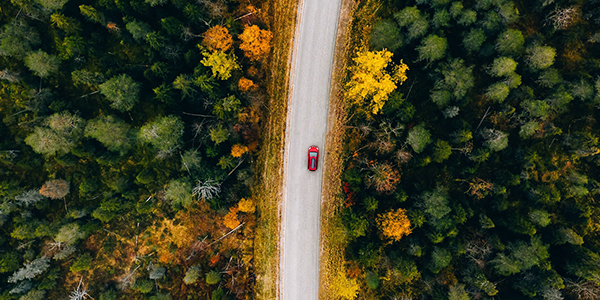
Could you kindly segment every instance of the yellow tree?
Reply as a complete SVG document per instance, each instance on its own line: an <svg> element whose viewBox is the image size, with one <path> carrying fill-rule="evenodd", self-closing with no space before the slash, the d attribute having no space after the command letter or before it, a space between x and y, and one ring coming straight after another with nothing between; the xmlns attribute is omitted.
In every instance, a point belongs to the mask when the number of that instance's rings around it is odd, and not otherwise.
<svg viewBox="0 0 600 300"><path fill-rule="evenodd" d="M242 198L238 203L238 207L239 211L246 213L254 213L256 209L256 206L254 202L251 198L245 199L247 198Z"/></svg>
<svg viewBox="0 0 600 300"><path fill-rule="evenodd" d="M407 79L406 72L409 68L401 60L399 65L394 65L391 61L392 53L384 49L380 51L359 51L353 60L355 65L350 68L351 76L350 80L346 85L346 97L355 104L360 104L367 102L368 109L372 114L377 114L384 105L390 93L396 89L397 84L401 84Z"/></svg>
<svg viewBox="0 0 600 300"><path fill-rule="evenodd" d="M204 58L200 61L203 65L211 68L214 77L216 77L221 80L226 80L231 77L231 73L235 70L239 70L240 68L236 57L233 53L227 54L222 51L215 51L213 52L203 51Z"/></svg>
<svg viewBox="0 0 600 300"><path fill-rule="evenodd" d="M270 51L270 42L273 36L270 30L261 30L258 26L254 25L251 26L245 25L243 33L238 36L242 42L239 47L245 54L250 60L258 60Z"/></svg>
<svg viewBox="0 0 600 300"><path fill-rule="evenodd" d="M399 209L391 210L384 213L378 215L376 220L379 227L384 237L393 241L394 242L400 240L403 236L408 235L412 232L410 221L406 215L406 209Z"/></svg>
<svg viewBox="0 0 600 300"><path fill-rule="evenodd" d="M334 277L331 287L333 294L338 298L349 300L353 300L357 297L360 286L356 278L348 278L343 271L339 271Z"/></svg>
<svg viewBox="0 0 600 300"><path fill-rule="evenodd" d="M202 40L203 45L207 47L210 51L227 51L232 46L233 42L232 37L227 28L219 25L217 25L208 29L203 35L203 42Z"/></svg>

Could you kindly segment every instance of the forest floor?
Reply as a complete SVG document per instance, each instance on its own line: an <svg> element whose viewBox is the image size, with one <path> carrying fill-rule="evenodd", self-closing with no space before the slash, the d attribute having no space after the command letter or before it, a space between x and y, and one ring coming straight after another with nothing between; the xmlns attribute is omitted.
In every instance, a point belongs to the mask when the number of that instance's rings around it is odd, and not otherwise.
<svg viewBox="0 0 600 300"><path fill-rule="evenodd" d="M259 209L259 215L255 243L255 271L257 275L255 290L256 299L275 299L277 292L277 281L279 261L278 245L279 241L280 204L282 192L283 174L283 154L284 148L289 76L289 61L291 57L291 48L296 22L297 1L289 0L269 0L263 3L262 15L273 34L273 48L269 62L265 69L267 73L267 109L265 112L262 136L261 154L257 163L255 175L258 183L253 192L256 198Z"/></svg>

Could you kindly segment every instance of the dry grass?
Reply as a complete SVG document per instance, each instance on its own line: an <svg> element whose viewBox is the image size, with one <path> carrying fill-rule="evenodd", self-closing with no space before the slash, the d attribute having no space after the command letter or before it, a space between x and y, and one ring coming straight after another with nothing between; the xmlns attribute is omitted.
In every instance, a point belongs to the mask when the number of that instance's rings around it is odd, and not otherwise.
<svg viewBox="0 0 600 300"><path fill-rule="evenodd" d="M347 77L347 66L357 49L366 47L370 31L370 26L374 19L378 4L378 0L364 0L359 3L349 0L343 0L339 23L333 74L328 123L329 129L326 139L327 149L327 157L324 168L324 176L322 197L321 224L320 284L319 299L337 299L331 288L334 281L334 276L340 272L346 273L344 252L347 244L344 233L345 229L338 213L342 207L344 200L342 190L342 175L345 154L343 148L345 137L345 126L348 108L347 103L344 99L344 84Z"/></svg>
<svg viewBox="0 0 600 300"><path fill-rule="evenodd" d="M253 192L257 201L258 215L254 253L256 278L255 293L255 299L276 299L277 291L279 260L279 234L281 210L280 204L282 194L284 149L289 77L289 63L291 52L292 40L296 23L297 1L289 0L266 0L263 4L261 16L268 25L273 34L273 49L264 70L267 70L267 86L268 100L261 147L261 153L256 164L256 175L258 183Z"/></svg>

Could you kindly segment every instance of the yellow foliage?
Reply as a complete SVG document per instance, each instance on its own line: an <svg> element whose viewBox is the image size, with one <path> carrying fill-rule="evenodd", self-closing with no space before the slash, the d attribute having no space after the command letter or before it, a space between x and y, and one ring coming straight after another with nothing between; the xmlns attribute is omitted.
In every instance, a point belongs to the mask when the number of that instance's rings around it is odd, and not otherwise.
<svg viewBox="0 0 600 300"><path fill-rule="evenodd" d="M238 86L239 90L246 92L247 91L255 89L257 87L251 79L248 79L244 77L242 77L238 82Z"/></svg>
<svg viewBox="0 0 600 300"><path fill-rule="evenodd" d="M252 199L248 199L242 198L238 203L238 207L239 211L247 213L254 213L256 208L256 206L253 200Z"/></svg>
<svg viewBox="0 0 600 300"><path fill-rule="evenodd" d="M396 241L400 240L403 236L408 235L412 232L410 221L406 215L406 209L397 209L395 210L391 210L385 213L379 214L376 220L379 227L384 237L393 240L391 241Z"/></svg>
<svg viewBox="0 0 600 300"><path fill-rule="evenodd" d="M240 225L241 223L239 219L238 218L238 209L235 207L231 207L228 214L226 214L223 218L223 224L228 228L233 229Z"/></svg>
<svg viewBox="0 0 600 300"><path fill-rule="evenodd" d="M231 154L234 157L241 157L244 153L248 152L248 147L245 146L240 144L237 144L232 147Z"/></svg>
<svg viewBox="0 0 600 300"><path fill-rule="evenodd" d="M239 47L250 60L259 60L264 55L269 52L271 47L270 42L273 36L271 31L267 30L261 30L258 26L254 25L251 26L245 25L244 30L238 37L242 42Z"/></svg>
<svg viewBox="0 0 600 300"><path fill-rule="evenodd" d="M227 54L221 51L209 52L203 51L204 58L200 62L205 66L210 67L214 76L221 80L226 80L230 78L233 71L241 69L240 65L237 62L237 57L233 53ZM200 45L197 46L201 49L203 48Z"/></svg>
<svg viewBox="0 0 600 300"><path fill-rule="evenodd" d="M409 68L401 60L399 65L394 65L391 61L392 53L384 49L381 51L359 51L354 59L355 65L349 69L352 74L350 81L346 85L346 97L354 103L361 104L365 101L368 101L368 108L373 114L377 114L384 105L390 93L397 89L397 84L401 84L407 79L406 72ZM393 70L387 72L388 66Z"/></svg>
<svg viewBox="0 0 600 300"><path fill-rule="evenodd" d="M331 289L336 297L337 298L352 300L356 298L360 287L357 279L353 278L349 278L345 275L343 271L340 271L335 277L332 283Z"/></svg>
<svg viewBox="0 0 600 300"><path fill-rule="evenodd" d="M232 46L233 42L232 37L227 28L219 25L217 25L208 29L203 35L203 39L202 43L209 49L212 51L221 51L225 52Z"/></svg>

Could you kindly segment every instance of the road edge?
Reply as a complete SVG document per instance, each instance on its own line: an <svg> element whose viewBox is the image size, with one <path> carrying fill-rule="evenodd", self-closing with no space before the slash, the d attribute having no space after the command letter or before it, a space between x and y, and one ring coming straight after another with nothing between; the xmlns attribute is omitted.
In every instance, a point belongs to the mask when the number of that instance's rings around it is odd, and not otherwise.
<svg viewBox="0 0 600 300"><path fill-rule="evenodd" d="M331 281L336 272L336 267L343 264L343 249L340 245L345 245L343 241L326 235L334 228L339 228L338 220L330 217L341 207L343 200L338 197L341 192L341 179L344 132L344 122L346 115L346 109L343 97L343 87L342 83L348 55L348 39L347 34L351 24L352 13L357 2L352 0L342 0L338 23L332 74L326 142L327 148L324 159L321 207L320 242L319 299L334 299L331 289ZM340 256L331 255L340 253Z"/></svg>

